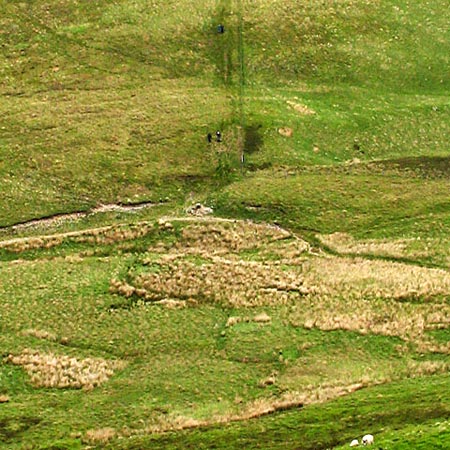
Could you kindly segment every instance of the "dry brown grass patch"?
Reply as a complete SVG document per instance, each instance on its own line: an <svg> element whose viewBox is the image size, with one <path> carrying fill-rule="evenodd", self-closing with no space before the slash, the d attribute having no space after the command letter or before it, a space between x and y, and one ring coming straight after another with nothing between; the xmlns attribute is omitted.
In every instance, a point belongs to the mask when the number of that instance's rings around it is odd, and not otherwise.
<svg viewBox="0 0 450 450"><path fill-rule="evenodd" d="M291 233L278 227L242 221L224 223L193 224L184 228L182 232L182 237L176 245L177 252L213 255L222 255L232 253L237 253L245 250L261 248L265 245L270 243L284 240L292 237Z"/></svg>
<svg viewBox="0 0 450 450"><path fill-rule="evenodd" d="M267 323L271 322L271 318L267 313L263 312L253 317L252 321L259 323Z"/></svg>
<svg viewBox="0 0 450 450"><path fill-rule="evenodd" d="M53 333L44 330L30 329L26 329L28 330L23 330L21 334L25 336L31 336L36 338L50 341L55 342L58 340L57 336Z"/></svg>
<svg viewBox="0 0 450 450"><path fill-rule="evenodd" d="M61 236L51 236L47 237L43 237L21 238L3 242L0 242L0 248L16 253L20 253L31 250L38 249L48 249L60 245L63 241L65 239Z"/></svg>
<svg viewBox="0 0 450 450"><path fill-rule="evenodd" d="M361 258L327 257L310 259L303 267L304 286L310 293L294 309L291 316L292 323L309 328L315 327L324 330L335 330L340 329L398 337L415 343L424 351L435 351L449 353L450 343L437 343L429 335L427 331L450 327L450 305L442 300L450 295L450 272L443 270L377 260L368 260Z"/></svg>
<svg viewBox="0 0 450 450"><path fill-rule="evenodd" d="M319 235L317 236L323 244L327 245L330 248L342 254L372 255L396 257L403 257L407 256L407 250L413 239L389 240L374 240L358 241L348 234L341 232L337 232L329 235Z"/></svg>
<svg viewBox="0 0 450 450"><path fill-rule="evenodd" d="M103 428L94 430L88 430L85 435L83 439L84 442L90 444L105 444L109 442L109 441L117 436L117 431L113 428L107 427Z"/></svg>
<svg viewBox="0 0 450 450"><path fill-rule="evenodd" d="M450 273L442 269L433 269L406 264L379 260L369 260L361 258L329 257L311 259L305 267L303 273L306 285L314 286L316 293L333 296L371 297L402 300L415 299L431 299L437 296L450 295Z"/></svg>
<svg viewBox="0 0 450 450"><path fill-rule="evenodd" d="M161 417L158 422L139 430L134 430L125 435L133 435L159 433L228 423L238 421L244 421L270 414L284 410L302 407L309 404L324 402L348 394L365 387L364 383L354 383L346 385L323 385L319 387L308 386L304 392L285 392L280 397L260 398L246 404L242 404L241 399L234 400L233 405L240 405L239 412L231 411L228 413L213 416L208 419L197 419L184 416L170 416Z"/></svg>
<svg viewBox="0 0 450 450"><path fill-rule="evenodd" d="M100 228L84 232L72 238L73 241L80 243L85 243L101 245L110 245L119 242L137 239L147 235L154 230L154 226L149 223L141 223L133 225L122 225Z"/></svg>
<svg viewBox="0 0 450 450"><path fill-rule="evenodd" d="M147 301L157 301L169 299L185 300L190 298L203 302L212 302L235 306L253 306L285 303L293 296L303 295L308 292L303 285L300 275L294 271L283 270L275 264L252 261L230 260L217 257L201 264L192 263L182 255L171 259L163 258L157 262L159 270L137 275L133 280L133 285L117 280L111 280L110 292L130 297L135 294L143 298Z"/></svg>
<svg viewBox="0 0 450 450"><path fill-rule="evenodd" d="M88 358L80 360L72 357L50 353L43 353L29 349L25 349L20 355L9 355L5 360L12 364L22 366L30 376L32 384L37 387L66 388L81 388L89 390L105 382L113 375L114 371L125 367L125 363L121 361L109 361L99 358Z"/></svg>
<svg viewBox="0 0 450 450"><path fill-rule="evenodd" d="M316 112L310 108L305 105L297 103L293 101L287 101L287 104L291 107L297 112L303 115L312 115L316 114Z"/></svg>

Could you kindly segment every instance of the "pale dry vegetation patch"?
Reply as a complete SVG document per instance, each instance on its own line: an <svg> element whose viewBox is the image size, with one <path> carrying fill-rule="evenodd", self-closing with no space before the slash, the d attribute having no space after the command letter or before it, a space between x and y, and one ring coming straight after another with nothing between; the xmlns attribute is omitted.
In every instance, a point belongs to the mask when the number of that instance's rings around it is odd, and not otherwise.
<svg viewBox="0 0 450 450"><path fill-rule="evenodd" d="M74 241L80 243L86 243L100 245L110 245L118 242L134 240L145 236L154 230L154 225L144 222L133 225L121 225L90 230L80 235L73 238Z"/></svg>
<svg viewBox="0 0 450 450"><path fill-rule="evenodd" d="M357 240L347 233L341 232L337 232L327 235L315 235L324 245L343 255L369 255L396 258L433 258L442 262L444 267L449 265L450 258L448 257L450 250L448 239L436 238L424 238L420 236L412 238L405 238L392 240L382 239Z"/></svg>
<svg viewBox="0 0 450 450"><path fill-rule="evenodd" d="M445 352L450 352L450 344L434 342L426 332L433 330L450 327L450 305L443 300L450 295L450 275L447 271L391 262L356 258L328 257L311 259L305 264L303 273L304 285L311 293L293 308L291 316L292 323L309 328L315 327L324 330L335 330L340 329L398 337L416 343L423 350Z"/></svg>
<svg viewBox="0 0 450 450"><path fill-rule="evenodd" d="M422 267L414 265L378 260L371 260L360 258L328 257L310 259L304 266L304 277L306 285L314 285L317 293L330 296L344 296L371 297L404 300L417 299L428 300L438 296L450 294L450 274L447 270Z"/></svg>
<svg viewBox="0 0 450 450"><path fill-rule="evenodd" d="M427 335L427 331L450 327L450 306L443 304L422 304L400 303L394 300L384 299L349 297L334 297L322 295L314 295L303 299L301 305L293 309L291 316L292 325L302 326L306 328L316 328L327 331L339 329L364 333L373 333L388 336L396 336L419 345L421 349L429 351L437 351L446 353L450 351L450 345L436 343Z"/></svg>
<svg viewBox="0 0 450 450"><path fill-rule="evenodd" d="M132 285L115 279L111 281L110 291L128 297L136 295L148 301L157 301L167 299L193 299L198 301L219 303L231 306L254 306L270 304L284 304L294 295L304 295L308 292L303 285L300 275L296 271L283 270L275 264L252 261L232 260L216 257L200 264L196 264L181 256L170 261L157 261L157 270L141 273L134 277Z"/></svg>
<svg viewBox="0 0 450 450"><path fill-rule="evenodd" d="M408 376L413 378L416 377L427 376L442 373L448 372L450 369L450 363L443 361L438 360L434 361L409 361L407 369Z"/></svg>
<svg viewBox="0 0 450 450"><path fill-rule="evenodd" d="M243 317L239 316L231 316L228 318L225 326L227 327L231 327L238 324L239 323L244 322L248 323L249 322L261 323L266 324L270 323L272 319L271 318L266 312L262 312L252 317L253 318L246 316Z"/></svg>
<svg viewBox="0 0 450 450"><path fill-rule="evenodd" d="M118 435L115 429L110 427L105 428L98 429L92 430L88 430L85 434L83 438L83 442L90 444L105 444Z"/></svg>
<svg viewBox="0 0 450 450"><path fill-rule="evenodd" d="M263 312L253 317L253 321L259 323L267 323L271 322L271 318L267 313Z"/></svg>
<svg viewBox="0 0 450 450"><path fill-rule="evenodd" d="M16 253L22 253L30 250L43 249L49 249L60 245L63 243L86 243L98 245L110 245L118 242L134 240L145 236L155 229L151 223L143 222L132 225L121 225L101 227L87 230L63 233L45 236L17 238L4 241L0 241L0 248Z"/></svg>
<svg viewBox="0 0 450 450"><path fill-rule="evenodd" d="M337 252L343 254L370 255L380 256L401 257L407 256L407 250L409 245L413 239L389 240L374 240L358 241L348 234L343 232L337 232L327 235L317 235L320 241L327 246Z"/></svg>
<svg viewBox="0 0 450 450"><path fill-rule="evenodd" d="M288 409L303 407L309 404L320 403L348 394L365 387L363 383L353 383L345 385L334 385L310 386L306 387L304 391L300 392L296 391L286 392L276 397L269 397L259 398L246 404L239 404L242 402L237 402L240 406L237 412L233 407L226 413L213 415L207 419L200 419L177 415L173 415L161 416L153 423L141 429L127 430L123 430L123 436L160 433L221 424L226 424L232 422L248 420Z"/></svg>
<svg viewBox="0 0 450 450"><path fill-rule="evenodd" d="M46 237L44 236L42 237L36 237L15 239L8 241L0 242L0 248L16 253L20 253L31 250L40 249L49 249L56 246L61 245L64 239L63 236L50 236Z"/></svg>
<svg viewBox="0 0 450 450"><path fill-rule="evenodd" d="M303 104L297 103L294 101L287 100L287 104L291 107L297 112L303 115L313 115L317 113L312 109Z"/></svg>
<svg viewBox="0 0 450 450"><path fill-rule="evenodd" d="M36 338L39 339L47 340L52 342L56 342L58 339L56 335L56 334L49 332L45 330L31 329L26 329L21 332L22 335L27 336L31 336Z"/></svg>
<svg viewBox="0 0 450 450"><path fill-rule="evenodd" d="M9 396L5 394L0 394L0 403L8 403L10 400Z"/></svg>
<svg viewBox="0 0 450 450"><path fill-rule="evenodd" d="M281 267L287 263L294 265L300 262L300 258L309 251L309 245L289 232L278 227L241 221L234 222L212 222L188 225L182 229L180 239L175 243L165 244L161 242L149 250L154 255L143 259L144 268L137 275L130 273L127 281L112 279L109 292L127 297L138 296L146 301L157 302L171 300L192 302L207 301L237 306L252 306L276 303L284 303L294 295L306 293L300 276L296 267L289 269ZM238 252L256 251L262 261L242 260ZM155 259L155 253L162 255Z"/></svg>
<svg viewBox="0 0 450 450"><path fill-rule="evenodd" d="M201 302L212 302L234 307L248 307L294 303L290 320L295 325L326 330L340 329L399 337L424 349L443 352L450 352L450 344L434 342L428 331L450 327L450 306L444 301L450 294L450 273L442 269L435 269L402 263L352 257L338 257L312 254L307 244L290 233L277 227L247 222L224 223L212 222L190 224L181 230L181 239L170 248L155 246L150 256L143 259L143 266L127 274L127 281L112 279L109 291L129 298L135 296L145 302L161 302L171 307L180 307ZM241 321L252 320L244 317L229 317L226 326L230 327ZM353 241L345 236L335 235L337 242L345 241L349 247ZM252 260L244 260L239 252L251 251ZM398 242L392 248L383 247L385 251L393 252Z"/></svg>
<svg viewBox="0 0 450 450"><path fill-rule="evenodd" d="M31 378L31 383L36 387L59 388L81 388L89 390L104 383L112 376L115 371L125 367L125 363L117 360L112 361L99 358L93 358L79 359L63 355L58 355L51 353L45 353L35 350L25 349L20 355L10 355L6 358L6 362L23 367Z"/></svg>
<svg viewBox="0 0 450 450"><path fill-rule="evenodd" d="M195 253L203 251L210 255L221 255L231 253L238 253L245 250L256 249L273 242L282 241L293 237L291 233L279 227L242 221L235 221L237 222L225 223L195 224L185 227L182 231L182 236L176 245L177 250L189 253L193 251ZM302 241L306 249L308 244Z"/></svg>
<svg viewBox="0 0 450 450"><path fill-rule="evenodd" d="M323 382L319 384L310 384L303 386L301 390L288 390L277 396L261 397L244 404L240 399L233 401L234 406L224 413L211 415L208 419L197 418L171 414L158 417L155 422L140 429L129 430L123 430L122 435L126 436L167 432L209 426L253 419L285 410L307 406L312 404L323 403L350 394L366 387L391 382L404 376L411 377L416 377L448 372L450 364L442 361L426 361L420 362L410 361L402 373L394 372L387 378L372 378L368 377L351 382L337 381ZM269 376L260 382L260 387L269 386L277 382L277 373Z"/></svg>

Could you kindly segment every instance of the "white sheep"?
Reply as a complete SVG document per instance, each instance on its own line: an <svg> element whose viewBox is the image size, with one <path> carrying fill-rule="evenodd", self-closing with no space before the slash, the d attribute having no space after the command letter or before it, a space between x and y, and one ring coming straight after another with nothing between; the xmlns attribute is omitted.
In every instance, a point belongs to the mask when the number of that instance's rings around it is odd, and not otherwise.
<svg viewBox="0 0 450 450"><path fill-rule="evenodd" d="M374 439L373 435L369 434L363 436L362 440L362 444L365 445L372 445L374 443Z"/></svg>
<svg viewBox="0 0 450 450"><path fill-rule="evenodd" d="M358 439L353 439L350 444L350 448L351 447L359 446L359 442Z"/></svg>

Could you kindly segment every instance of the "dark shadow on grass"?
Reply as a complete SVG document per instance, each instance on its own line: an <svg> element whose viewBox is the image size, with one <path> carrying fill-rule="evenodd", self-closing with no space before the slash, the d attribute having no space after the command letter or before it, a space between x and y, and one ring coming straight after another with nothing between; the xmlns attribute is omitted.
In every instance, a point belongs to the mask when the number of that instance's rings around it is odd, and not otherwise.
<svg viewBox="0 0 450 450"><path fill-rule="evenodd" d="M377 166L388 169L408 170L413 171L422 176L433 178L450 177L450 156L442 157L435 157L421 156L419 157L409 157L387 160L374 163Z"/></svg>
<svg viewBox="0 0 450 450"><path fill-rule="evenodd" d="M41 422L41 419L34 417L28 417L25 416L21 417L15 417L3 419L0 419L0 442L7 443L17 439L24 433Z"/></svg>

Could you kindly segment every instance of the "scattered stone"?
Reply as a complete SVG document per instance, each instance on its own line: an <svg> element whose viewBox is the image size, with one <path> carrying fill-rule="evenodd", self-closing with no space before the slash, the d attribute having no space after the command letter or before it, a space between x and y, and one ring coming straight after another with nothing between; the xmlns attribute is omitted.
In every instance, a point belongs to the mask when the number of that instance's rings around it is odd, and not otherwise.
<svg viewBox="0 0 450 450"><path fill-rule="evenodd" d="M290 137L289 138L293 136L293 129L288 127L282 127L278 129L278 133L282 136L286 137Z"/></svg>
<svg viewBox="0 0 450 450"><path fill-rule="evenodd" d="M273 374L268 377L264 379L259 382L259 387L265 387L273 385L276 383L276 378Z"/></svg>
<svg viewBox="0 0 450 450"><path fill-rule="evenodd" d="M202 216L209 215L213 213L213 209L205 206L200 203L197 203L189 208L188 207L187 213L196 216Z"/></svg>
<svg viewBox="0 0 450 450"><path fill-rule="evenodd" d="M356 165L361 164L361 160L360 159L355 157L355 158L352 159L347 161L346 162L347 165Z"/></svg>
<svg viewBox="0 0 450 450"><path fill-rule="evenodd" d="M10 400L10 398L6 395L0 395L0 404L3 403L8 403Z"/></svg>

